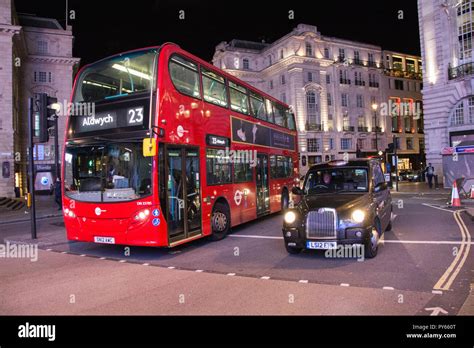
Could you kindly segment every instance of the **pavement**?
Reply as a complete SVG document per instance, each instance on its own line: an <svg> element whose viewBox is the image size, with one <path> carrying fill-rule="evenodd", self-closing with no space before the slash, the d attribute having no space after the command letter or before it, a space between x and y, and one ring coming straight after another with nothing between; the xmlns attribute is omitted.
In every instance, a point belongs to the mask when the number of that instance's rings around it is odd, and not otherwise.
<svg viewBox="0 0 474 348"><path fill-rule="evenodd" d="M163 248L130 247L66 241L62 218L43 219L38 224L38 239L33 241L29 235L29 222L6 223L0 230L0 238L11 243L35 243L39 244L38 263L25 259L0 259L3 297L0 301L0 313L11 314L279 314L321 314L428 315L431 308L441 308L440 314L457 315L474 315L472 286L474 274L474 256L469 252L474 224L462 214L457 218L454 209L446 208L449 193L427 194L429 195L393 193L394 214L392 231L385 233L378 255L375 259L327 259L323 252L304 252L299 255L288 255L284 249L281 234L281 215L275 214L235 228L225 240L214 242L203 239L171 249ZM74 306L68 302L71 294L76 300Z"/></svg>
<svg viewBox="0 0 474 348"><path fill-rule="evenodd" d="M42 219L52 217L62 216L62 212L58 210L58 207L54 200L54 195L38 195L38 193L35 197L36 205L36 213L37 219ZM26 221L30 221L30 209L26 207L19 210L13 211L0 207L0 225L8 223Z"/></svg>

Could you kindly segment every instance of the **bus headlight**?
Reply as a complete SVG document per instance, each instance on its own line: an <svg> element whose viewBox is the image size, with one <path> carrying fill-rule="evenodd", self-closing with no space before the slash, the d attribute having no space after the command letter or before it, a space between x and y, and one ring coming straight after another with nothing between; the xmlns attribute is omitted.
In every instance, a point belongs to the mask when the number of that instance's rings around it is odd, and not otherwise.
<svg viewBox="0 0 474 348"><path fill-rule="evenodd" d="M365 217L365 212L359 209L353 211L351 216L353 221L357 223L360 223L364 221Z"/></svg>
<svg viewBox="0 0 474 348"><path fill-rule="evenodd" d="M287 224L291 224L295 222L296 218L296 214L294 212L290 211L284 215L284 220Z"/></svg>
<svg viewBox="0 0 474 348"><path fill-rule="evenodd" d="M149 209L145 209L136 213L135 217L134 215L134 220L137 221L143 221L150 215L150 211Z"/></svg>

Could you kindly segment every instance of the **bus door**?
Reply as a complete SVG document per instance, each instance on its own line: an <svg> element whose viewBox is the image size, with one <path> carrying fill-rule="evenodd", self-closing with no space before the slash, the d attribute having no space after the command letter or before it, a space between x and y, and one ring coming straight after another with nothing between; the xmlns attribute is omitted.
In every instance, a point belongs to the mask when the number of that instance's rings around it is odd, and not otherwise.
<svg viewBox="0 0 474 348"><path fill-rule="evenodd" d="M168 236L169 244L185 239L193 237L201 234L201 196L199 158L199 153L198 148L183 147L175 146L167 146L165 151L166 155L166 164L167 186L166 192L167 208Z"/></svg>
<svg viewBox="0 0 474 348"><path fill-rule="evenodd" d="M256 180L257 198L257 215L268 213L270 210L269 183L268 162L268 156L264 154L257 154Z"/></svg>

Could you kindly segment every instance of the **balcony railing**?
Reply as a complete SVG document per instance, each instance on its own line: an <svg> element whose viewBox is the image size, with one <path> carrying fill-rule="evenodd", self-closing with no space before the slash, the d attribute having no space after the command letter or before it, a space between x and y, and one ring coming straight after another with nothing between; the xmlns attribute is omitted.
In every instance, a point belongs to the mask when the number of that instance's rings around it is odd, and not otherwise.
<svg viewBox="0 0 474 348"><path fill-rule="evenodd" d="M345 84L349 85L351 84L351 80L350 79L346 79L342 78L340 80L340 84Z"/></svg>
<svg viewBox="0 0 474 348"><path fill-rule="evenodd" d="M382 132L382 128L380 127L373 127L372 131L374 132L381 133Z"/></svg>
<svg viewBox="0 0 474 348"><path fill-rule="evenodd" d="M384 68L384 74L388 76L394 77L405 78L411 79L422 80L422 74L420 73L410 71L406 71L399 69L390 69L386 68L385 70Z"/></svg>
<svg viewBox="0 0 474 348"><path fill-rule="evenodd" d="M346 132L354 132L355 127L353 126L343 126L343 131Z"/></svg>
<svg viewBox="0 0 474 348"><path fill-rule="evenodd" d="M308 123L306 125L306 131L322 131L323 129L323 128L322 124L318 124Z"/></svg>
<svg viewBox="0 0 474 348"><path fill-rule="evenodd" d="M356 86L365 86L365 81L361 80L355 80L354 83Z"/></svg>
<svg viewBox="0 0 474 348"><path fill-rule="evenodd" d="M377 82L373 82L369 81L369 87L375 88L379 88L379 83Z"/></svg>
<svg viewBox="0 0 474 348"><path fill-rule="evenodd" d="M467 76L474 75L474 62L470 62L470 63L463 64L456 67L451 67L451 65L448 69L448 76L449 80L460 78Z"/></svg>
<svg viewBox="0 0 474 348"><path fill-rule="evenodd" d="M358 126L358 132L368 132L368 127L364 126Z"/></svg>

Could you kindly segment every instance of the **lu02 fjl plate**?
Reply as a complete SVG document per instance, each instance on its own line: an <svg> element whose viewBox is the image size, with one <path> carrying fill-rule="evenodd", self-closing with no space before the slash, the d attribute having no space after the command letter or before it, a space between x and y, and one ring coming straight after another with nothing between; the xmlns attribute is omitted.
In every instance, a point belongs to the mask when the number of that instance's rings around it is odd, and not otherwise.
<svg viewBox="0 0 474 348"><path fill-rule="evenodd" d="M115 244L115 238L113 237L107 237L96 236L94 237L94 241L95 243L110 244Z"/></svg>
<svg viewBox="0 0 474 348"><path fill-rule="evenodd" d="M320 249L324 250L331 249L337 249L337 242L321 242L307 241L306 246L307 249Z"/></svg>

